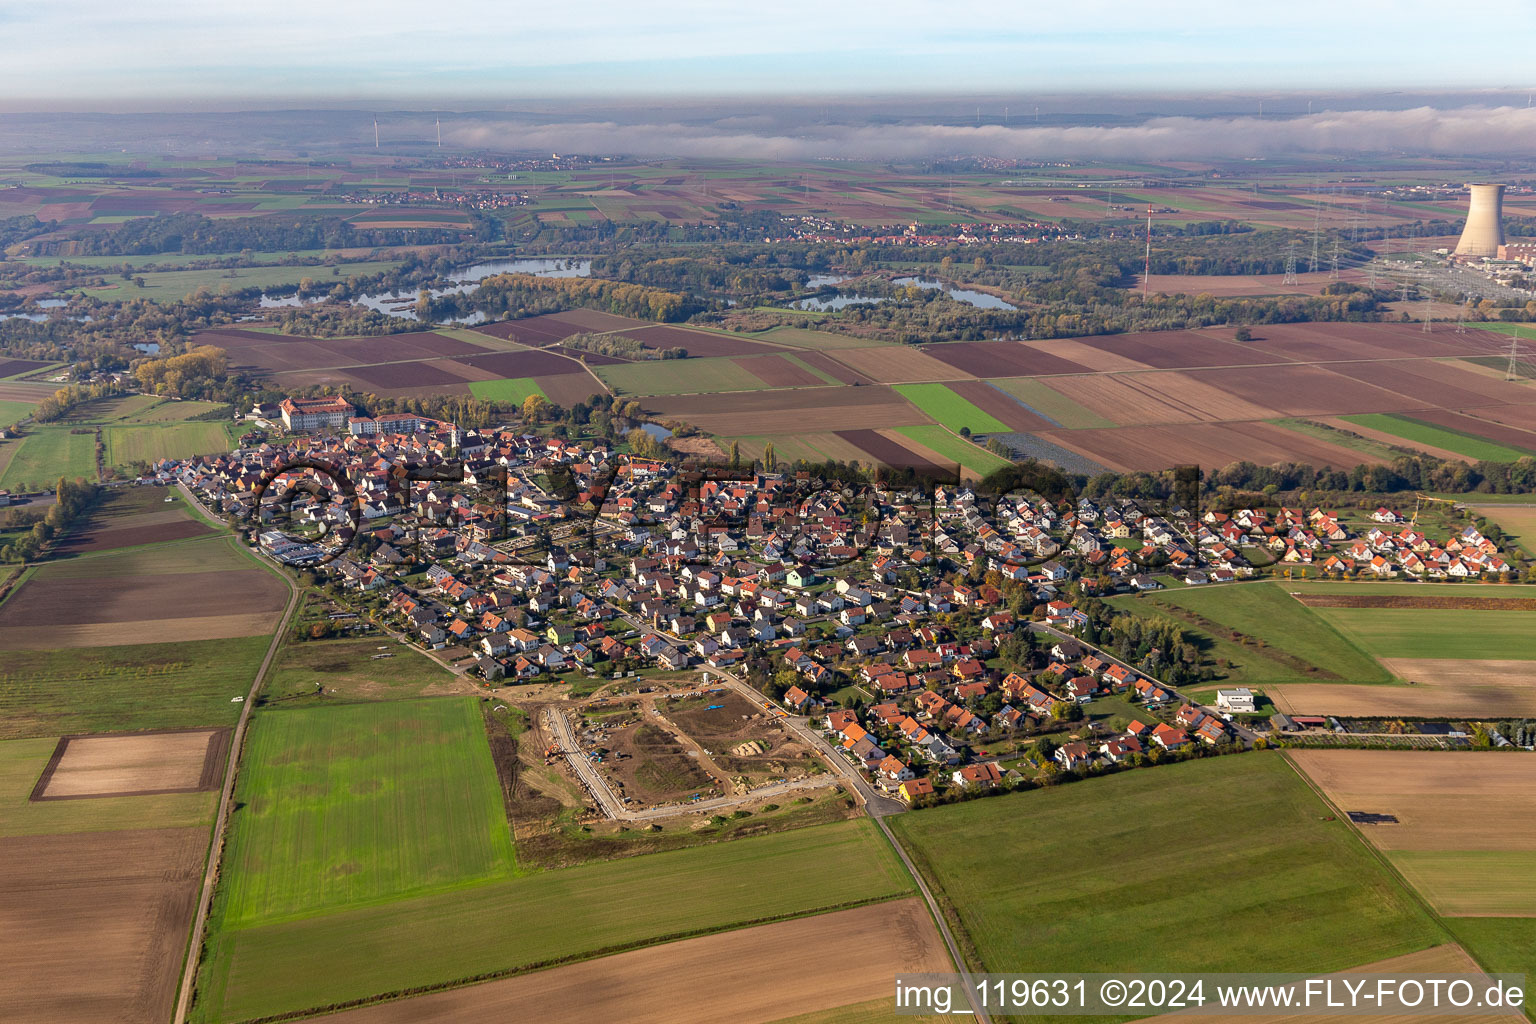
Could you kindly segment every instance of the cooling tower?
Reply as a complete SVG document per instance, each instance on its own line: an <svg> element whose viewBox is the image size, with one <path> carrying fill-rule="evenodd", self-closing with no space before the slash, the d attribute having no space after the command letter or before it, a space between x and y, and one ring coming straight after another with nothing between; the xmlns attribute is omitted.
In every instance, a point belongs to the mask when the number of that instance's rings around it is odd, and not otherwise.
<svg viewBox="0 0 1536 1024"><path fill-rule="evenodd" d="M1470 199L1466 224L1455 250L1455 254L1476 257L1495 257L1505 240L1502 228L1502 197L1505 186L1501 184L1469 183Z"/></svg>

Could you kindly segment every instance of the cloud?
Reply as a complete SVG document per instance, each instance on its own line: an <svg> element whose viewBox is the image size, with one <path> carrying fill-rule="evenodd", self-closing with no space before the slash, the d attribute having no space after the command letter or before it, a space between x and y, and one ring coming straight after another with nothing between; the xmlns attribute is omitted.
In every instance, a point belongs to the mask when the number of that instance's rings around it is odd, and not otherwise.
<svg viewBox="0 0 1536 1024"><path fill-rule="evenodd" d="M1428 106L1405 110L1328 111L1296 117L1155 117L1138 124L1106 126L972 126L917 124L815 124L770 126L747 118L730 118L708 123L622 123L615 121L541 123L535 120L490 120L444 128L444 139L456 146L500 150L766 160L823 159L911 159L950 156L981 156L1023 159L1250 159L1305 153L1334 154L1393 153L1458 156L1536 156L1536 109L1511 107L1468 107L1445 111Z"/></svg>

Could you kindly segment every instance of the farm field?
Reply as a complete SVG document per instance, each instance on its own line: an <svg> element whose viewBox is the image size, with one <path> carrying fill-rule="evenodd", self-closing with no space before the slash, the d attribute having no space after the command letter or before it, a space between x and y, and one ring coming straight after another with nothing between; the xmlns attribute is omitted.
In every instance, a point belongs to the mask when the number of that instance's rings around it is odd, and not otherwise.
<svg viewBox="0 0 1536 1024"><path fill-rule="evenodd" d="M61 476L73 479L81 478L93 481L97 479L95 456L95 433L93 429L61 425L36 427L20 439L0 442L0 450L13 448L0 479L0 489L19 491L51 486Z"/></svg>
<svg viewBox="0 0 1536 1024"><path fill-rule="evenodd" d="M1329 714L1350 716L1427 718L1475 716L1493 718L1512 715L1536 716L1536 661L1382 658L1382 663L1392 674L1414 685L1392 686L1321 683L1269 685L1264 691L1282 712L1298 714Z"/></svg>
<svg viewBox="0 0 1536 1024"><path fill-rule="evenodd" d="M385 637L311 641L284 644L272 665L263 689L262 703L321 702L355 700L393 699L463 693L461 679L422 653ZM315 698L316 685L323 681L327 692L323 698Z"/></svg>
<svg viewBox="0 0 1536 1024"><path fill-rule="evenodd" d="M520 403L530 395L538 394L548 399L536 379L529 377L524 378L507 378L485 381L470 381L469 386L471 394L477 398L513 403Z"/></svg>
<svg viewBox="0 0 1536 1024"><path fill-rule="evenodd" d="M895 390L944 427L957 433L964 426L974 433L982 434L1008 431L1009 426L975 405L943 383L895 385Z"/></svg>
<svg viewBox="0 0 1536 1024"><path fill-rule="evenodd" d="M1409 441L1433 446L1437 448L1454 452L1474 461L1512 462L1534 453L1504 446L1482 438L1469 436L1461 432L1434 425L1413 417L1387 414L1341 415L1343 421L1374 429Z"/></svg>
<svg viewBox="0 0 1536 1024"><path fill-rule="evenodd" d="M1434 751L1354 750L1302 750L1285 754L1344 812L1361 811L1396 816L1398 822L1358 826L1363 836L1378 848L1441 914L1459 916L1536 916L1536 757L1506 752L1449 753Z"/></svg>
<svg viewBox="0 0 1536 1024"><path fill-rule="evenodd" d="M631 1024L714 1024L717 1020L765 1021L883 998L887 1013L894 1006L888 990L895 973L949 970L948 956L921 901L900 900L669 943L469 987L348 1011L326 1019L337 1024L403 1024L407 1022L518 1018L548 1024L583 1024L595 1020L622 1020ZM841 962L838 969L809 972L787 987L775 973L762 971L763 962L789 956L810 963ZM849 947L859 949L858 958L843 960ZM679 991L689 991L686 1000L676 998Z"/></svg>
<svg viewBox="0 0 1536 1024"><path fill-rule="evenodd" d="M678 395L651 397L642 402L644 408L659 418L684 420L708 432L727 437L782 433L787 425L794 425L801 434L901 426L927 421L927 417L889 387L869 386L856 388L804 388L719 395Z"/></svg>
<svg viewBox="0 0 1536 1024"><path fill-rule="evenodd" d="M478 701L468 697L263 711L252 720L236 798L243 805L232 817L219 910L222 927L239 928L389 901L511 876L516 870L511 841Z"/></svg>
<svg viewBox="0 0 1536 1024"><path fill-rule="evenodd" d="M1504 532L1507 540L1513 540L1530 555L1536 556L1536 503L1531 507L1510 507L1502 505L1470 505L1473 511L1497 523Z"/></svg>
<svg viewBox="0 0 1536 1024"><path fill-rule="evenodd" d="M1446 918L1445 925L1477 958L1486 969L1495 972L1524 973L1528 980L1536 975L1536 918L1491 917ZM1532 1016L1528 1005L1527 1016Z"/></svg>
<svg viewBox="0 0 1536 1024"><path fill-rule="evenodd" d="M399 261L367 261L334 266L282 265L225 269L155 271L141 273L145 283L142 288L131 282L119 281L106 288L79 288L79 292L109 300L129 297L161 302L175 302L203 288L216 294L222 291L297 285L307 277L319 282L343 280L347 277L373 275L399 266Z"/></svg>
<svg viewBox="0 0 1536 1024"><path fill-rule="evenodd" d="M222 730L201 729L66 737L61 740L44 779L40 779L32 799L47 800L188 792L214 789L225 765L220 754L227 754L227 732Z"/></svg>
<svg viewBox="0 0 1536 1024"><path fill-rule="evenodd" d="M1230 633L1219 638L1234 642L1238 635L1259 639L1270 649L1259 652L1289 667L1289 671L1278 678L1263 680L1251 678L1247 681L1333 680L1360 683L1388 683L1392 678L1361 645L1330 626L1332 620L1291 597L1280 583L1255 583L1215 588L1191 588L1156 592L1135 599L1155 607L1201 632L1207 631L1202 620Z"/></svg>
<svg viewBox="0 0 1536 1024"><path fill-rule="evenodd" d="M1020 401L1039 415L1053 421L1053 425L1070 429L1095 428L1110 428L1120 425L1086 408L1050 386L1046 381L1030 377L995 379L992 384Z"/></svg>
<svg viewBox="0 0 1536 1024"><path fill-rule="evenodd" d="M0 738L61 735L73 733L231 725L238 716L239 706L231 703L231 697L245 694L270 641L268 635L213 640L44 650L6 650L0 653Z"/></svg>
<svg viewBox="0 0 1536 1024"><path fill-rule="evenodd" d="M1009 461L986 450L950 432L941 426L920 425L896 428L900 434L935 452L946 460L959 464L971 475L982 477L995 470L1010 465Z"/></svg>
<svg viewBox="0 0 1536 1024"><path fill-rule="evenodd" d="M233 446L234 437L227 423L200 421L157 425L153 424L104 427L102 433L106 448L106 463L110 468L124 467L136 462L152 463L162 459L183 459L198 455L225 452Z"/></svg>
<svg viewBox="0 0 1536 1024"><path fill-rule="evenodd" d="M1536 646L1531 639L1536 628L1536 611L1488 612L1472 609L1357 608L1321 607L1310 610L1373 656L1381 658L1424 659L1455 659L1474 653L1481 659L1536 660Z"/></svg>
<svg viewBox="0 0 1536 1024"><path fill-rule="evenodd" d="M1337 970L1443 944L1447 935L1340 821L1326 821L1327 808L1279 754L1262 752L1188 762L1094 779L1083 783L948 806L892 818L891 826L963 930L962 945L977 965L996 971L1202 970L1303 972ZM1150 884L1189 871L1193 864L1222 876L1220 892L1201 902L1195 920L1186 886ZM1174 826L1197 808L1219 808L1221 826L1208 828ZM1032 870L1023 871L999 850L1029 849ZM1149 823L1156 823L1157 841L1147 841Z"/></svg>
<svg viewBox="0 0 1536 1024"><path fill-rule="evenodd" d="M759 390L770 388L769 384L731 357L718 358L692 358L680 360L659 360L603 365L595 368L597 373L617 394L654 395L705 394L720 392Z"/></svg>
<svg viewBox="0 0 1536 1024"><path fill-rule="evenodd" d="M447 985L464 978L558 963L655 943L665 937L684 938L909 895L912 883L869 821L857 820L738 840L721 844L540 872L474 887L315 917L215 934L203 967L193 1020L226 1021L298 1010L427 985ZM837 880L831 886L807 875L806 866L815 864L817 876ZM494 933L496 942L472 939Z"/></svg>

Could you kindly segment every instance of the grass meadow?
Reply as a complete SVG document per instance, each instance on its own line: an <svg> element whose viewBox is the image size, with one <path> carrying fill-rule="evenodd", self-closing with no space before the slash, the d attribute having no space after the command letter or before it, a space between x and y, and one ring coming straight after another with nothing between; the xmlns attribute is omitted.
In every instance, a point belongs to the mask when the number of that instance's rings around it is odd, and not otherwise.
<svg viewBox="0 0 1536 1024"><path fill-rule="evenodd" d="M1497 462L1513 462L1532 453L1500 445L1494 442L1401 415L1384 413L1341 416L1342 420L1409 440L1460 454L1468 459Z"/></svg>
<svg viewBox="0 0 1536 1024"><path fill-rule="evenodd" d="M249 731L225 864L227 887L221 895L221 917L227 928L308 916L507 877L516 872L511 840L478 701L471 698L439 699L260 711Z"/></svg>
<svg viewBox="0 0 1536 1024"><path fill-rule="evenodd" d="M855 820L676 851L543 872L354 910L217 934L210 945L192 1018L201 1021L228 1021L301 1010L384 993L596 955L659 941L814 913L834 907L907 895L913 884L870 821Z"/></svg>
<svg viewBox="0 0 1536 1024"><path fill-rule="evenodd" d="M935 425L896 427L897 432L961 466L979 476L983 476L996 470L1008 466L1010 462L958 436L941 426Z"/></svg>
<svg viewBox="0 0 1536 1024"><path fill-rule="evenodd" d="M660 395L765 390L771 387L747 369L737 364L729 357L713 358L691 358L679 360L653 360L593 367L599 376L619 394Z"/></svg>
<svg viewBox="0 0 1536 1024"><path fill-rule="evenodd" d="M966 427L974 433L1008 432L1011 428L941 383L896 384L893 389L939 423L953 431Z"/></svg>
<svg viewBox="0 0 1536 1024"><path fill-rule="evenodd" d="M19 490L51 486L60 476L97 480L95 457L95 435L92 429L62 425L56 426L36 427L18 442L5 441L5 445L17 445L0 477L0 489Z"/></svg>
<svg viewBox="0 0 1536 1024"><path fill-rule="evenodd" d="M1057 422L1063 427L1070 429L1110 428L1118 425L1050 388L1043 380L1025 377L1002 379L991 381L995 386L1021 401L1036 412Z"/></svg>
<svg viewBox="0 0 1536 1024"><path fill-rule="evenodd" d="M468 384L472 395L477 398L512 403L520 403L529 396L536 394L547 398L543 390L533 377L507 378L484 381L473 381Z"/></svg>
<svg viewBox="0 0 1536 1024"><path fill-rule="evenodd" d="M106 462L109 467L122 467L138 461L152 463L161 459L183 459L198 455L228 451L232 447L233 439L228 425L223 422L200 421L157 424L107 426L103 428L103 437L106 447Z"/></svg>
<svg viewBox="0 0 1536 1024"><path fill-rule="evenodd" d="M1310 609L1374 656L1410 659L1487 659L1536 660L1536 613L1513 611L1491 612L1465 609L1331 608ZM1469 589L1468 596L1481 596Z"/></svg>
<svg viewBox="0 0 1536 1024"><path fill-rule="evenodd" d="M961 925L970 954L989 971L1331 971L1425 948L1447 941L1438 924L1365 847L1343 821L1325 820L1331 811L1277 753L1254 753L1186 762L993 799L957 804L890 819L891 826Z"/></svg>

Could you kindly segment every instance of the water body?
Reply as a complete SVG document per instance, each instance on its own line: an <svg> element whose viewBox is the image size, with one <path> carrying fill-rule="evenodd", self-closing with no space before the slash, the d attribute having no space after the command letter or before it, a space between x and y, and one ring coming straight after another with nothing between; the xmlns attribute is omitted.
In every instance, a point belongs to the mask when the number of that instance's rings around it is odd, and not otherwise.
<svg viewBox="0 0 1536 1024"><path fill-rule="evenodd" d="M806 287L812 289L837 285L851 279L846 275L817 274L809 276Z"/></svg>
<svg viewBox="0 0 1536 1024"><path fill-rule="evenodd" d="M936 289L944 292L953 299L970 304L979 308L1013 310L1019 308L1014 305L987 293L973 290L956 288L946 285L942 281L922 277L908 276L893 279L893 284L904 286L915 286L922 289Z"/></svg>
<svg viewBox="0 0 1536 1024"><path fill-rule="evenodd" d="M884 297L853 294L855 295L840 295L829 298L806 297L795 301L790 305L796 308L815 311L830 311L839 310L851 305L862 304L878 304L887 301Z"/></svg>
<svg viewBox="0 0 1536 1024"><path fill-rule="evenodd" d="M157 355L160 350L160 343L151 342L149 343L134 343L133 348L142 353L152 355Z"/></svg>
<svg viewBox="0 0 1536 1024"><path fill-rule="evenodd" d="M650 435L654 439L659 442L667 440L673 436L673 432L659 424L653 423L641 423L640 428Z"/></svg>
<svg viewBox="0 0 1536 1024"><path fill-rule="evenodd" d="M60 308L68 305L68 300L59 298L35 300L35 305L41 308Z"/></svg>

